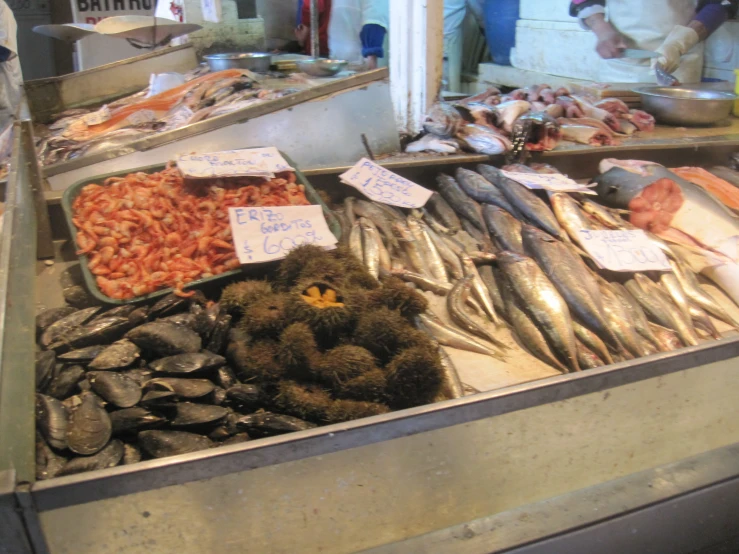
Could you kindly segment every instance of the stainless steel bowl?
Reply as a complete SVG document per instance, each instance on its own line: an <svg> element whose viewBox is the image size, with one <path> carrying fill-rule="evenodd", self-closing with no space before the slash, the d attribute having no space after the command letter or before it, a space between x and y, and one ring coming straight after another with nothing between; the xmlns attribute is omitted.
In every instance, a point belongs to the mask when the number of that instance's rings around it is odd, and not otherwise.
<svg viewBox="0 0 739 554"><path fill-rule="evenodd" d="M327 77L336 75L348 65L348 62L344 60L318 59L311 59L307 60L301 60L297 61L297 67L300 71L316 77Z"/></svg>
<svg viewBox="0 0 739 554"><path fill-rule="evenodd" d="M643 109L654 116L658 122L667 124L685 126L700 126L713 124L729 117L732 108L737 96L733 93L701 88L679 87L667 87L651 86L634 89L641 97Z"/></svg>
<svg viewBox="0 0 739 554"><path fill-rule="evenodd" d="M212 71L218 71L237 68L242 69L246 69L257 72L265 72L269 71L271 63L271 55L267 53L220 53L205 55L204 57Z"/></svg>

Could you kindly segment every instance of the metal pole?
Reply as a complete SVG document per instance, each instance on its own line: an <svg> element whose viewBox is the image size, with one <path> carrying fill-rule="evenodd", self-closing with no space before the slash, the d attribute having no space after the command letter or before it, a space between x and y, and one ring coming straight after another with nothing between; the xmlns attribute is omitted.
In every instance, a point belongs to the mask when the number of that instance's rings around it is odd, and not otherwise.
<svg viewBox="0 0 739 554"><path fill-rule="evenodd" d="M316 58L320 57L319 36L319 23L318 0L310 0L310 18L311 40L311 52L313 57Z"/></svg>

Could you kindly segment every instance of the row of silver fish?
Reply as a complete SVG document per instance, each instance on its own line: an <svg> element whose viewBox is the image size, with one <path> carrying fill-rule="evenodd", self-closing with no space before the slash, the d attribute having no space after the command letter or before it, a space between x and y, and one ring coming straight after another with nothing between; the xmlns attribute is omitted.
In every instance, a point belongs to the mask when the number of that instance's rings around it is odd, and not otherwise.
<svg viewBox="0 0 739 554"><path fill-rule="evenodd" d="M340 214L349 230L349 247L376 277L395 276L422 290L447 297L448 324L430 312L419 317L418 324L442 344L503 359L504 345L494 330L505 322L512 328L520 344L533 355L562 372L579 371L696 344L707 337L722 338L710 316L735 327L739 324L702 285L683 258L662 240L652 237L668 255L673 272L649 274L604 275L580 246L580 229L633 229L620 212L568 193L549 193L548 202L492 166L482 164L474 171L458 167L454 177L442 174L437 177L437 189L423 209L405 213L398 209L350 197ZM474 248L462 239L466 234L477 243ZM535 170L550 173L557 171L548 165ZM516 171L536 171L519 165Z"/></svg>

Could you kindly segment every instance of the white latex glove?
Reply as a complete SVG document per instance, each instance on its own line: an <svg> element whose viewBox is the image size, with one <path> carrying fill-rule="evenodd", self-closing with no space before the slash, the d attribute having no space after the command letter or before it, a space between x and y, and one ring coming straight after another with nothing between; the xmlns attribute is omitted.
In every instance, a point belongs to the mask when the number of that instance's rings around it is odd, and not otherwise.
<svg viewBox="0 0 739 554"><path fill-rule="evenodd" d="M672 73L679 67L681 57L696 45L700 40L698 34L694 29L684 26L677 26L673 27L661 46L655 51L661 55L657 58L653 58L652 63L653 70L657 62L660 63L667 73Z"/></svg>

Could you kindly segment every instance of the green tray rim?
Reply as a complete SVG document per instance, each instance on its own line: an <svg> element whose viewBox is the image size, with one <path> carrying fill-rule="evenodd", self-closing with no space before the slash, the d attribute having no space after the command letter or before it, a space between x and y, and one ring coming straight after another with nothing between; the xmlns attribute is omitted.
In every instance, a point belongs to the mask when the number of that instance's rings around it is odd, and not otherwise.
<svg viewBox="0 0 739 554"><path fill-rule="evenodd" d="M69 186L62 195L61 204L72 242L77 248L76 241L77 229L73 223L72 204L79 194L84 186L95 183L100 184L109 178L122 176L137 172L152 173L166 169L166 162L98 175L83 179ZM86 287L92 296L103 304L112 305L120 305L144 303L171 293L173 288L165 288L146 295L123 300L113 299L102 293L97 284L95 276L90 272L87 254L77 255ZM309 181L289 156L278 150L290 166L294 168L297 181L304 186L306 197L312 204L321 206L329 228L336 238L341 240L341 226L336 218ZM240 268L214 276L196 280L185 285L184 289L193 289L220 281L224 281L243 272Z"/></svg>

